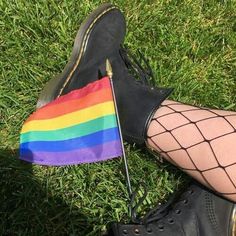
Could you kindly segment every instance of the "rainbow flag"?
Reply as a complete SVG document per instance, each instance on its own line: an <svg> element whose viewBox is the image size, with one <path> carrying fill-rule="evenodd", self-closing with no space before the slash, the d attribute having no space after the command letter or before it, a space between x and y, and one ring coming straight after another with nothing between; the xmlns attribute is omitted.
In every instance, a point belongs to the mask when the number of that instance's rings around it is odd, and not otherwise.
<svg viewBox="0 0 236 236"><path fill-rule="evenodd" d="M35 112L27 119L22 128L20 138L20 159L30 162L42 165L68 165L101 161L116 157L122 155L122 145L119 133L112 92L110 81L108 77L105 77L100 80L94 82L81 89L75 90L65 95L58 98L52 102L39 109Z"/></svg>

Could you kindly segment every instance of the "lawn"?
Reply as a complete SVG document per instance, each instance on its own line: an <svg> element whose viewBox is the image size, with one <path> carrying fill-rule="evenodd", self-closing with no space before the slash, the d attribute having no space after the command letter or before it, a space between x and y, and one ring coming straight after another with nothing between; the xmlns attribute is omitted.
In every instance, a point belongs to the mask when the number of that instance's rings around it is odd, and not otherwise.
<svg viewBox="0 0 236 236"><path fill-rule="evenodd" d="M0 217L0 235L82 235L99 235L105 230L108 223L119 220L128 221L127 209L128 197L121 158L101 163L62 167L48 167L32 166L18 160L19 132L24 121L35 108L37 98L46 81L62 71L69 57L77 30L84 18L103 1L85 0L81 1L69 0L65 1L47 0L0 0L0 70ZM192 104L217 108L236 110L236 2L224 0L146 0L142 1L134 0L118 0L113 2L120 7L126 16L127 24L126 44L135 53L139 48L149 60L155 75L155 84L176 89L170 98ZM177 189L181 187L189 179L175 168L166 163L162 164L157 162L153 156L146 151L126 145L132 184L137 187L143 179L149 192L143 210L165 200Z"/></svg>

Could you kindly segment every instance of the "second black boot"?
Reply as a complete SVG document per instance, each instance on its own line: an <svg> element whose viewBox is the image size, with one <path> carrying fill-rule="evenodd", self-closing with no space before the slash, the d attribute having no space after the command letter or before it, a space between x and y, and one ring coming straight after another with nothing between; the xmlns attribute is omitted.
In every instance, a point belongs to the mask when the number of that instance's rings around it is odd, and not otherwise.
<svg viewBox="0 0 236 236"><path fill-rule="evenodd" d="M170 201L147 214L139 223L131 224L113 223L108 236L184 236L236 236L236 205L233 203L219 196L199 185L193 184L185 191L177 201Z"/></svg>

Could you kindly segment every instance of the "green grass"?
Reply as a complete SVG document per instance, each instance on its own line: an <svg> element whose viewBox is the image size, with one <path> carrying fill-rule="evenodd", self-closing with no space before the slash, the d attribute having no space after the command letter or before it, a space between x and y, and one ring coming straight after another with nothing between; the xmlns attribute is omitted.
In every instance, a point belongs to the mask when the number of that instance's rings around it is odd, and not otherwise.
<svg viewBox="0 0 236 236"><path fill-rule="evenodd" d="M47 0L34 1L14 0L0 0L0 69L0 224L0 235L99 235L108 223L117 220L127 221L127 192L122 171L122 161L118 159L102 163L69 167L51 168L32 166L19 161L17 151L19 140L19 132L22 124L29 114L34 110L38 95L47 80L53 77L63 69L70 54L77 29L84 18L102 2L100 1L79 1L69 0L65 1ZM127 23L127 34L126 43L133 52L140 49L149 60L156 77L155 83L163 86L174 87L175 91L171 98L193 104L227 109L236 110L236 1L218 0L188 0L182 1L178 0L147 0L143 1L133 0L115 1L126 15ZM177 188L186 178L176 169L167 164L158 164L149 153L126 145L133 185L137 186L140 181L144 180L149 191L148 200L152 206L158 201L162 201Z"/></svg>

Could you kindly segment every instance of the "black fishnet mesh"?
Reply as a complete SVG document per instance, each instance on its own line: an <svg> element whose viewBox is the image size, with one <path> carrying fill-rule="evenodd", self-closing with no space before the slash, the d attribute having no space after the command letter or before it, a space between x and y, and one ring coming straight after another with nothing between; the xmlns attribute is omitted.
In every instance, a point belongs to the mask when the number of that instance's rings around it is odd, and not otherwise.
<svg viewBox="0 0 236 236"><path fill-rule="evenodd" d="M174 109L183 104L173 102L173 103L166 104L161 106L162 107L168 108L168 113L152 118L151 123L156 122L161 127L161 131L155 134L148 135L148 141L154 145L156 150L168 160L174 164L179 166L174 159L170 154L180 150L187 157L186 161L192 165L192 168L180 167L184 171L200 177L207 186L218 192L214 187L208 180L208 174L218 171L218 173L224 174L228 179L232 185L233 191L225 192L220 192L220 194L225 195L229 195L236 196L236 180L229 173L230 167L234 167L234 171L236 168L236 157L234 158L234 162L222 164L222 160L220 161L217 155L214 150L213 143L217 140L222 139L227 136L234 134L235 136L236 128L236 124L231 123L231 118L236 117L236 113L232 112L233 113L216 110L211 110L206 108L202 108L190 106L186 105L186 109L182 110ZM181 144L177 138L175 133L178 129L183 128L188 126L189 129L192 126L197 129L198 133L192 135L199 135L199 142L195 143L191 145L185 145ZM193 157L191 153L191 149L197 148L199 145L205 145L209 153L215 160L215 164L207 168L204 168L204 165L199 165L199 162L203 164L204 160L200 160L196 161ZM205 121L209 120L213 118L215 123L220 122L221 125L226 125L227 127L226 131L222 134L220 134L213 138L208 135L203 129L200 125ZM161 121L160 123L160 118L163 118L172 114L178 114L186 119L184 123L174 128L170 129L165 127ZM167 133L174 139L177 144L175 149L169 150L163 150L157 142L153 139L161 136ZM194 111L194 112L202 110L206 111L207 117L198 120L190 119L188 116L188 112ZM217 126L216 131L217 133Z"/></svg>

